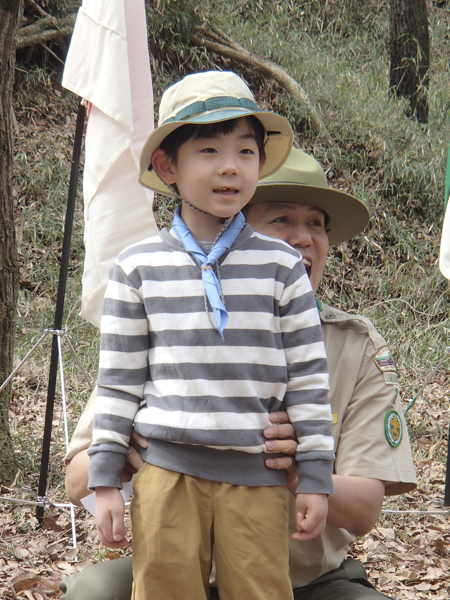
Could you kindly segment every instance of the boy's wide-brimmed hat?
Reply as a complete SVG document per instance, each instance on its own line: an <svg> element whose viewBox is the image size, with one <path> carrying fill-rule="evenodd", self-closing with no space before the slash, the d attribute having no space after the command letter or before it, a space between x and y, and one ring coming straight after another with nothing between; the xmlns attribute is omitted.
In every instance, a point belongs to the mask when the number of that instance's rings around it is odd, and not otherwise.
<svg viewBox="0 0 450 600"><path fill-rule="evenodd" d="M289 123L285 118L277 114L259 109L250 90L241 78L233 72L210 71L188 75L184 79L168 88L163 95L160 106L158 126L148 138L141 153L139 182L144 186L166 196L175 196L174 192L161 181L151 167L151 158L154 151L158 148L165 137L178 128L187 124L208 124L253 115L262 123L266 133L265 151L266 160L260 177L265 177L275 172L284 162L288 156L293 142L293 134Z"/></svg>
<svg viewBox="0 0 450 600"><path fill-rule="evenodd" d="M288 158L282 167L275 173L259 182L256 192L249 204L272 202L288 202L315 206L326 212L329 218L327 225L328 237L330 245L341 243L350 239L364 230L370 220L370 212L363 202L349 194L329 187L326 175L320 164L311 156L298 149L293 148Z"/></svg>

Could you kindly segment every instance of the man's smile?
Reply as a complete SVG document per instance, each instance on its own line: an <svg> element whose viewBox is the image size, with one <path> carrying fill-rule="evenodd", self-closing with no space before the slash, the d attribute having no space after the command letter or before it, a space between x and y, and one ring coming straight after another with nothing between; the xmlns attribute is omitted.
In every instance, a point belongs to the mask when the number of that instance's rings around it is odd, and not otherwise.
<svg viewBox="0 0 450 600"><path fill-rule="evenodd" d="M311 262L310 260L304 257L303 257L302 261L305 266L308 277L310 276L312 263Z"/></svg>

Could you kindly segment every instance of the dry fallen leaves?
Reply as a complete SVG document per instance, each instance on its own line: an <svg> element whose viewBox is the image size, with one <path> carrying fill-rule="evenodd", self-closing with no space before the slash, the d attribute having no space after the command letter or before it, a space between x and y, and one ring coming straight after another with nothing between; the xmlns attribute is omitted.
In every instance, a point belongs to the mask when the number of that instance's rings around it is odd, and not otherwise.
<svg viewBox="0 0 450 600"><path fill-rule="evenodd" d="M82 510L76 512L78 550L73 550L69 515L53 508L47 509L43 529L39 528L33 507L0 502L0 598L7 600L17 597L33 600L45 600L57 598L61 595L58 585L62 579L98 560L113 560L123 554L131 553L129 548L122 552L109 552L98 544L93 519ZM353 543L351 554L363 563L371 580L382 593L397 600L417 600L422 598L447 600L450 596L450 530L448 515L384 515L370 534ZM429 453L436 442L426 443L420 439L413 443L419 480L418 489L411 493L387 500L385 508L409 510L440 510L433 500L444 497L445 463ZM36 424L42 420L35 413L45 411L45 404L34 401L34 410L28 413ZM16 497L18 490L1 486L1 496ZM427 409L425 405L418 408L413 418L425 420ZM447 427L447 414L443 411L439 425L442 431ZM61 489L51 492L60 495L58 502L63 500ZM62 453L58 460L62 463Z"/></svg>

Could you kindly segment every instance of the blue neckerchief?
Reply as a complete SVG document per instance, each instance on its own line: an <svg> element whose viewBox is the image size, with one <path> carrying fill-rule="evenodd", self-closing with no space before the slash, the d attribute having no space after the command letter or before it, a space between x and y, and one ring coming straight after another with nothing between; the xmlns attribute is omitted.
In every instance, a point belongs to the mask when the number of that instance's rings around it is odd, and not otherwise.
<svg viewBox="0 0 450 600"><path fill-rule="evenodd" d="M206 295L212 307L215 317L218 331L224 341L223 332L228 321L228 315L224 304L221 298L221 288L213 267L219 259L232 245L245 225L245 218L241 211L235 215L233 220L223 234L216 242L207 256L203 250L202 250L189 229L184 222L181 216L181 207L178 206L175 213L172 226L186 251L193 255L195 259L201 268L202 279Z"/></svg>

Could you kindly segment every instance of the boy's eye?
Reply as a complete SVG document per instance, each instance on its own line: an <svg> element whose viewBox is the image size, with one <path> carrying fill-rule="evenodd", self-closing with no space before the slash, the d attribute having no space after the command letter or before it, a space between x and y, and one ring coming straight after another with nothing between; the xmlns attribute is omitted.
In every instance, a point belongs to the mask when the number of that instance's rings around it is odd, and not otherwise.
<svg viewBox="0 0 450 600"><path fill-rule="evenodd" d="M249 148L246 148L242 150L241 151L242 154L253 155L255 154L255 151L253 149Z"/></svg>
<svg viewBox="0 0 450 600"><path fill-rule="evenodd" d="M206 147L208 148L203 148L201 151L202 153L211 154L215 153L216 151L215 149L211 147Z"/></svg>

